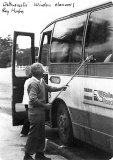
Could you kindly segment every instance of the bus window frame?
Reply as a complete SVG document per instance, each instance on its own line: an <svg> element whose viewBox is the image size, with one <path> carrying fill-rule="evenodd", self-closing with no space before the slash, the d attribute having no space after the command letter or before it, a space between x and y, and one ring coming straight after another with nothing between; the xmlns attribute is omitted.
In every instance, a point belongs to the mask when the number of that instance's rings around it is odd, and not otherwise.
<svg viewBox="0 0 113 160"><path fill-rule="evenodd" d="M85 39L87 26L85 25L87 25L88 17L88 12L84 12L86 13L78 15L76 16L75 14L75 16L62 19L54 23L54 26L53 31L51 37L51 42L49 56L49 63L51 64L58 65L56 64L60 65L58 64L64 65L69 64L74 65L78 65L82 63L82 62L85 58L85 53L84 55L85 48L84 44L85 46L85 41L84 43ZM79 62L62 62L64 63L60 62L52 62L50 61L51 59L50 60L51 48L53 35L55 27L57 23L57 22L70 19L71 18L82 16L82 15L86 15L86 20L85 21L83 33L82 39L81 43L82 41L81 48L81 58Z"/></svg>
<svg viewBox="0 0 113 160"><path fill-rule="evenodd" d="M86 30L86 34L85 32L86 36L85 34L84 48L84 60L86 56L87 51L86 53L85 51L86 47L86 38L88 26L88 23L90 19L91 14L98 11L105 9L109 8L108 9L111 7L113 8L113 3L112 5L110 4L111 5L100 7L102 8L98 8L98 7L93 10L89 12L88 11L88 16ZM97 65L104 65L107 64L105 65L109 64L113 64L113 62L104 62L103 60L103 62L89 61L88 65L92 64L91 65L93 64L94 66ZM95 57L94 56L94 58L95 58Z"/></svg>
<svg viewBox="0 0 113 160"><path fill-rule="evenodd" d="M39 54L38 53L39 57L39 62L41 62L42 52L43 47L44 37L50 33L50 34L52 38L52 30L44 32L43 32L41 36L41 41L40 45ZM50 49L51 47L51 37L50 39ZM49 53L48 55L48 60L49 58ZM49 60L48 63L47 65L49 65ZM50 50L49 48L49 52L50 54Z"/></svg>

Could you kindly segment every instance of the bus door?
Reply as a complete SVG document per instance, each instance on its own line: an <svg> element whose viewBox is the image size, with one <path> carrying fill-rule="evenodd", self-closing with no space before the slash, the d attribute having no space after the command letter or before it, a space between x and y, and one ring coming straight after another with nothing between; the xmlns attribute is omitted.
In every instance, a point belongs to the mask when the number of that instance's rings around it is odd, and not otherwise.
<svg viewBox="0 0 113 160"><path fill-rule="evenodd" d="M22 103L23 98L24 84L25 80L26 80L29 73L29 66L33 63L35 62L34 42L34 33L18 32L15 31L14 33L13 44L12 62L12 112L13 122L13 126L20 125L22 125L26 116L27 116L25 111L25 107Z"/></svg>

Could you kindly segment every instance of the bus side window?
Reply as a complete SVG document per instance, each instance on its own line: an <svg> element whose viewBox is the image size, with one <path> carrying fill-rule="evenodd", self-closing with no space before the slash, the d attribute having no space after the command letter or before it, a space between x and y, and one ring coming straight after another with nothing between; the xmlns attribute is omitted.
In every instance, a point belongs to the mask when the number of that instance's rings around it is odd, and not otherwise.
<svg viewBox="0 0 113 160"><path fill-rule="evenodd" d="M52 39L51 49L50 58L51 63L79 63L81 61L82 57L82 42L83 36L84 26L86 19L87 15L86 14L81 16L75 17L61 21L60 21L56 23Z"/></svg>
<svg viewBox="0 0 113 160"><path fill-rule="evenodd" d="M110 62L110 58L105 59L107 58L106 57L111 56L109 55L113 53L113 46L112 48L113 40L113 7L109 8L108 8L97 11L91 13L90 18L88 24L86 38L85 47L85 51L86 55L85 55L87 58L87 55L93 55L96 60L96 62L107 62L109 60ZM111 58L112 59L113 61L113 58Z"/></svg>
<svg viewBox="0 0 113 160"><path fill-rule="evenodd" d="M44 37L41 51L41 63L44 65L42 66L47 66L48 62L49 49L50 45L50 35L44 35Z"/></svg>

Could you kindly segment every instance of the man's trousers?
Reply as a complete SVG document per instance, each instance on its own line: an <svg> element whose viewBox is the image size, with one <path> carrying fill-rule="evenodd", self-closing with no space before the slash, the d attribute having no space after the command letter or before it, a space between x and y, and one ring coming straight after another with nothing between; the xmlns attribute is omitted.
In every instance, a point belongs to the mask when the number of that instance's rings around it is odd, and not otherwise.
<svg viewBox="0 0 113 160"><path fill-rule="evenodd" d="M29 109L28 112L28 117L30 124L30 128L29 132L28 137L25 148L25 152L31 155L32 155L37 152L43 152L45 145L45 114L44 110L40 109L41 110L34 108L36 109Z"/></svg>

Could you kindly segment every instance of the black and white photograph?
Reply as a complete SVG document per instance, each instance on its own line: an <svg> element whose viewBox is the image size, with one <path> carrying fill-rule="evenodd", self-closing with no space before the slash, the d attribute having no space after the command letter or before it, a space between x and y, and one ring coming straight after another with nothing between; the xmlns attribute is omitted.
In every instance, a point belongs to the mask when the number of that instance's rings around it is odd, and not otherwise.
<svg viewBox="0 0 113 160"><path fill-rule="evenodd" d="M1 0L0 3L0 86L0 160L113 160L113 1L97 0L93 1L89 0L45 0Z"/></svg>

